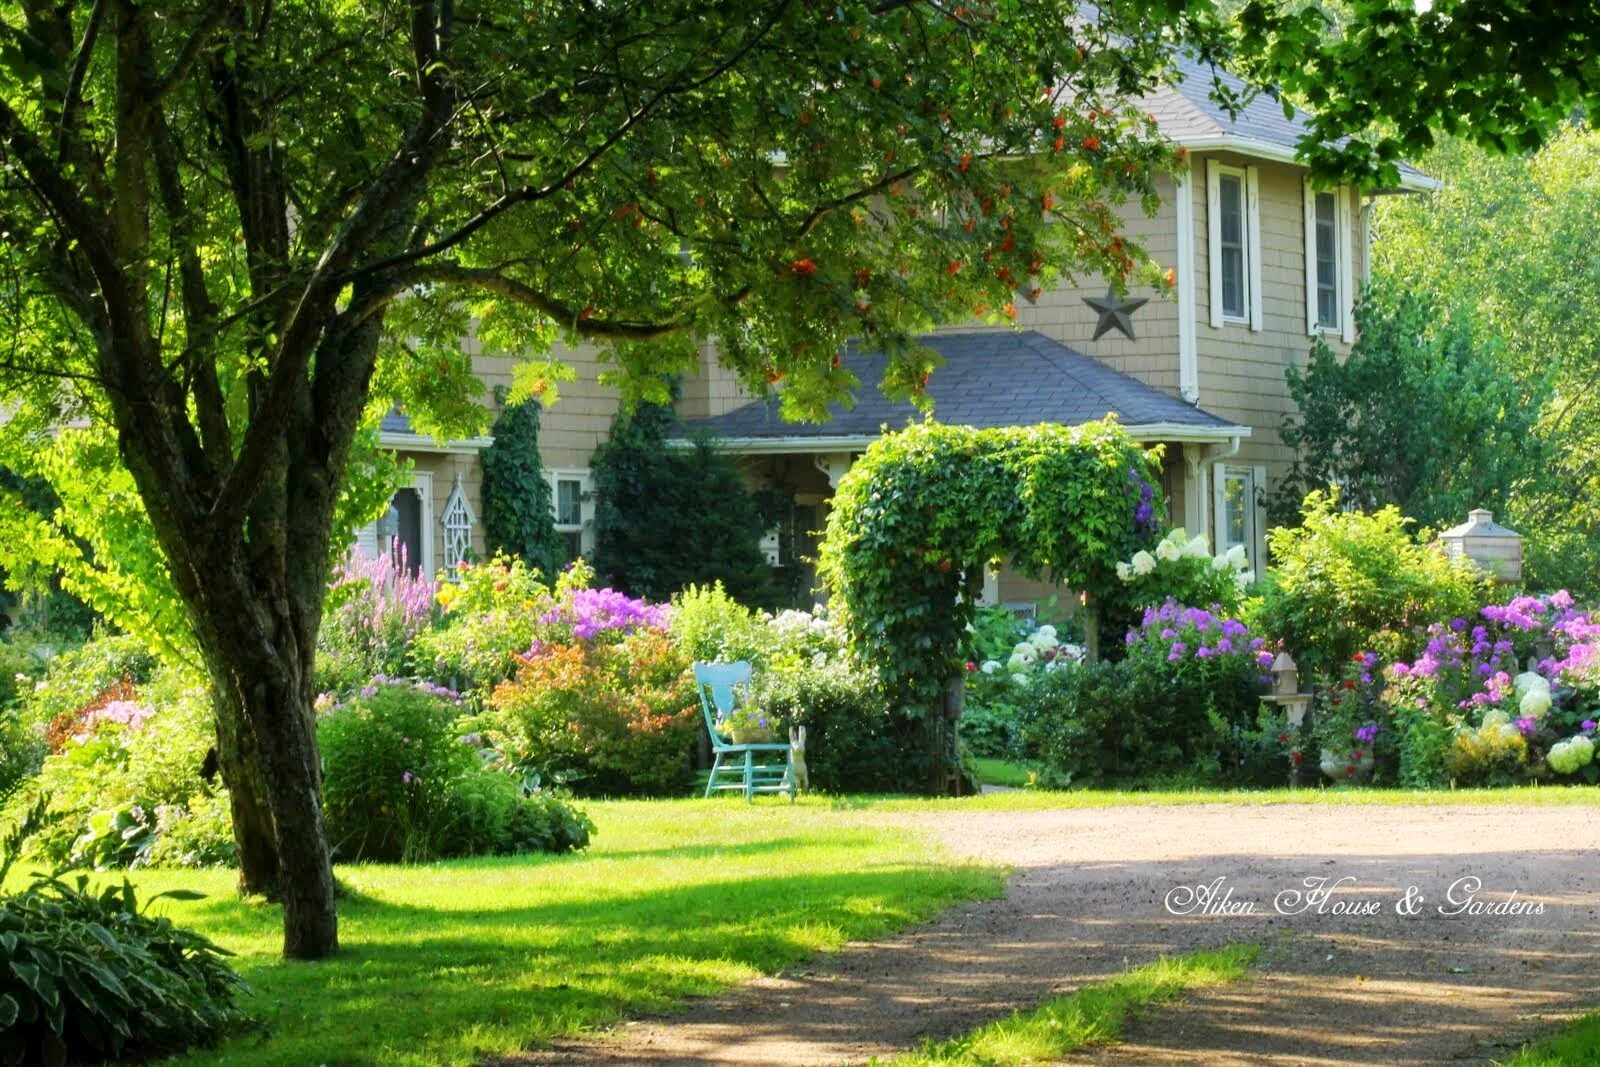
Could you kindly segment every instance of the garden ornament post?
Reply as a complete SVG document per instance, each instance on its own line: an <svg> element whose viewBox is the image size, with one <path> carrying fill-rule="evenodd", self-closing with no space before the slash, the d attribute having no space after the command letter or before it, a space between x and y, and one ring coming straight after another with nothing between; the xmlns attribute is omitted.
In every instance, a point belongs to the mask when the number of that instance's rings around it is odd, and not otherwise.
<svg viewBox="0 0 1600 1067"><path fill-rule="evenodd" d="M1273 677L1273 690L1264 700L1275 704L1283 710L1288 727L1303 737L1307 735L1305 719L1312 695L1300 691L1298 666L1288 652L1280 651L1270 667ZM1290 772L1290 785L1300 785L1300 763L1293 763Z"/></svg>

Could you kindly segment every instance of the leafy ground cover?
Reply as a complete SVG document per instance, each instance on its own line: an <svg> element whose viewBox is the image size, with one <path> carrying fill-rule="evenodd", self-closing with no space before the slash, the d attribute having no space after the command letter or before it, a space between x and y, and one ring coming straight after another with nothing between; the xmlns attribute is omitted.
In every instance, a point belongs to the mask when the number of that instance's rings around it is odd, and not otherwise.
<svg viewBox="0 0 1600 1067"><path fill-rule="evenodd" d="M1159 960L1116 977L1050 1000L1031 1011L1018 1013L957 1038L928 1045L884 1063L880 1067L1011 1067L1056 1061L1061 1055L1092 1045L1112 1044L1120 1040L1124 1023L1138 1011L1180 998L1189 990L1228 983L1240 979L1259 954L1259 945L1238 944Z"/></svg>
<svg viewBox="0 0 1600 1067"><path fill-rule="evenodd" d="M616 1019L622 1014L662 1009L688 996L708 994L858 938L873 937L923 919L957 902L1000 894L1001 871L929 858L927 845L903 833L875 829L820 805L677 802L606 802L591 809L598 827L594 849L582 856L476 859L417 866L341 866L344 952L333 961L311 964L282 963L278 909L237 899L229 871L140 871L134 880L146 894L181 886L208 894L202 901L167 903L163 913L237 953L236 965L254 990L245 1004L265 1027L179 1064L463 1064Z"/></svg>

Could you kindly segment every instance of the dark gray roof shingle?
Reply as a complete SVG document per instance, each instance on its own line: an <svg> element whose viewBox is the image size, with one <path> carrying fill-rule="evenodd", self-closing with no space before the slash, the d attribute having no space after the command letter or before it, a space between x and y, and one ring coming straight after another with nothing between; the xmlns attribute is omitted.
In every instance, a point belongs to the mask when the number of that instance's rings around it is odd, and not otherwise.
<svg viewBox="0 0 1600 1067"><path fill-rule="evenodd" d="M1253 96L1235 118L1211 96L1214 82L1219 79L1231 92L1243 95L1248 91L1244 81L1231 73L1185 55L1176 63L1183 79L1177 87L1165 89L1146 99L1145 104L1164 135L1183 145L1222 137L1240 138L1281 149L1294 150L1309 127L1310 116L1296 109L1291 117L1285 117L1281 101L1265 94ZM1414 167L1401 163L1399 167L1402 177L1430 184L1433 180Z"/></svg>
<svg viewBox="0 0 1600 1067"><path fill-rule="evenodd" d="M969 332L939 332L920 339L947 362L930 375L928 392L934 403L934 417L943 423L981 428L1028 425L1049 422L1073 425L1115 414L1125 426L1174 425L1202 430L1236 428L1234 424L1135 379L1035 331L988 330ZM686 421L684 431L706 430L727 439L856 438L875 436L884 425L895 429L922 417L909 402L891 402L877 389L888 358L880 352L860 352L853 342L842 356L843 364L863 382L855 407L847 411L836 405L823 425L783 422L775 399L759 400L712 419Z"/></svg>

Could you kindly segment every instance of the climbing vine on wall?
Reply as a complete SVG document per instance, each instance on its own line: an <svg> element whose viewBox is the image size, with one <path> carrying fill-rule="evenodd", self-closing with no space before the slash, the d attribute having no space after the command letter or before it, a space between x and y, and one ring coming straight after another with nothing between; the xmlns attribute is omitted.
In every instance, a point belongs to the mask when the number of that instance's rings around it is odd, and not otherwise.
<svg viewBox="0 0 1600 1067"><path fill-rule="evenodd" d="M535 399L505 404L493 427L493 443L482 455L483 478L481 492L486 543L491 553L503 552L516 556L550 576L565 563L565 547L555 531L549 484L545 481L539 448L540 405Z"/></svg>
<svg viewBox="0 0 1600 1067"><path fill-rule="evenodd" d="M844 478L835 497L821 551L821 573L843 605L854 650L879 671L890 693L914 716L941 707L946 686L961 673L960 646L982 584L985 565L1007 561L1032 576L1049 576L1108 605L1122 595L1115 564L1154 540L1165 519L1152 484L1158 476L1157 455L1144 449L1113 420L1066 427L1057 425L979 430L927 422L878 438Z"/></svg>

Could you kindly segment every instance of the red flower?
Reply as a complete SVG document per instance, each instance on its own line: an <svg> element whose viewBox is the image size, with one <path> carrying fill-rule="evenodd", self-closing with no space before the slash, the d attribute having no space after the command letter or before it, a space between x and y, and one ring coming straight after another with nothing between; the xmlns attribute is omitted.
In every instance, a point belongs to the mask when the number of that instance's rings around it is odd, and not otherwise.
<svg viewBox="0 0 1600 1067"><path fill-rule="evenodd" d="M1058 152L1063 150L1065 141L1063 136L1057 136L1054 140L1052 144L1053 151Z"/></svg>
<svg viewBox="0 0 1600 1067"><path fill-rule="evenodd" d="M965 669L969 672L974 672L978 670L978 664L973 661L967 661L965 664Z"/></svg>
<svg viewBox="0 0 1600 1067"><path fill-rule="evenodd" d="M961 269L961 263L958 261L953 261L947 266L946 270L948 275L953 276L957 274Z"/></svg>
<svg viewBox="0 0 1600 1067"><path fill-rule="evenodd" d="M1291 758L1294 765L1298 766L1302 764L1303 760L1303 754L1299 751L1295 751L1291 753Z"/></svg>
<svg viewBox="0 0 1600 1067"><path fill-rule="evenodd" d="M1052 126L1056 129L1062 129L1065 124L1065 120L1064 116L1058 115L1052 119Z"/></svg>
<svg viewBox="0 0 1600 1067"><path fill-rule="evenodd" d="M969 153L963 153L961 157L958 169L963 173L969 169L971 161L971 157Z"/></svg>
<svg viewBox="0 0 1600 1067"><path fill-rule="evenodd" d="M1082 144L1083 148L1091 152L1098 152L1100 148L1100 142L1096 135L1091 134L1083 139Z"/></svg>
<svg viewBox="0 0 1600 1067"><path fill-rule="evenodd" d="M1343 684L1345 689L1353 689L1356 687L1356 683L1354 680L1350 680L1346 679Z"/></svg>
<svg viewBox="0 0 1600 1067"><path fill-rule="evenodd" d="M813 275L816 271L816 264L809 258L802 258L796 260L791 263L791 270L798 275L807 276Z"/></svg>
<svg viewBox="0 0 1600 1067"><path fill-rule="evenodd" d="M1287 743L1289 740L1289 733L1280 733L1278 736L1278 741L1281 743Z"/></svg>

